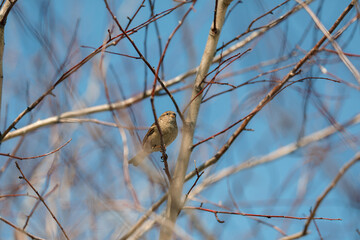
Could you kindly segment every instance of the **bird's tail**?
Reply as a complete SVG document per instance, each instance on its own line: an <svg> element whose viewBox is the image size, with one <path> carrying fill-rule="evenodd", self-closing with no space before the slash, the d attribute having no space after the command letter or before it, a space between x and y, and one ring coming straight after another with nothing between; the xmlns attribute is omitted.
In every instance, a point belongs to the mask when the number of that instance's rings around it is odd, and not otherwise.
<svg viewBox="0 0 360 240"><path fill-rule="evenodd" d="M143 151L140 151L140 152L136 154L133 158L129 160L129 164L133 164L134 166L138 166L147 156L149 154Z"/></svg>

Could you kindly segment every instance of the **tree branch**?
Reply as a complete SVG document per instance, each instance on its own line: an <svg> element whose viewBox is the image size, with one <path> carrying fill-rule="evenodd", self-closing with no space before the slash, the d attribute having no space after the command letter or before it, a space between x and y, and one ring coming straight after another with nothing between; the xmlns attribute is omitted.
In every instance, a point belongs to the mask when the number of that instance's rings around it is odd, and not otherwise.
<svg viewBox="0 0 360 240"><path fill-rule="evenodd" d="M3 4L0 10L0 118L1 120L1 115L2 97L3 77L3 55L4 51L5 39L4 34L7 17L12 8L15 4L17 0L6 0Z"/></svg>
<svg viewBox="0 0 360 240"><path fill-rule="evenodd" d="M213 61L215 54L218 41L225 17L227 8L231 1L232 0L220 0L215 8L216 8L216 25L215 23L211 26L204 52L195 80L193 88L192 95L190 99L194 99L190 106L184 123L182 143L181 142L180 152L170 186L168 201L167 203L166 216L170 222L174 225L183 205L182 198L182 191L189 160L191 153L191 147L193 143L193 137L200 107L202 94L200 93L204 84L203 81ZM171 239L172 235L172 231L168 227L162 226L160 232L160 239ZM217 26L216 30L213 26Z"/></svg>

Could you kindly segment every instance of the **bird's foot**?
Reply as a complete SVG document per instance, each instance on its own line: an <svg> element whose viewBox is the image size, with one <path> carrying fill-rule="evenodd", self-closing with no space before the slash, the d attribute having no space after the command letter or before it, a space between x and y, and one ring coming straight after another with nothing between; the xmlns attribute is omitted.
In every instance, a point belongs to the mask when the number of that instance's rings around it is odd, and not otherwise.
<svg viewBox="0 0 360 240"><path fill-rule="evenodd" d="M165 154L161 156L162 161L164 161L164 157L165 155L165 160L166 158L167 160L168 156L165 152Z"/></svg>

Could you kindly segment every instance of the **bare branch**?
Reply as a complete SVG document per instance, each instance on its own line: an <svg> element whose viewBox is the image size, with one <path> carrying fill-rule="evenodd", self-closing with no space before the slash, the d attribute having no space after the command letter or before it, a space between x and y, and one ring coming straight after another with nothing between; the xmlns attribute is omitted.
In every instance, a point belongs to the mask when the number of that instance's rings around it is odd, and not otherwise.
<svg viewBox="0 0 360 240"><path fill-rule="evenodd" d="M58 151L62 148L66 146L72 139L69 140L64 144L58 148L48 153L36 156L30 157L20 157L8 154L0 153L0 156L3 156L12 158L20 160L27 160L39 158L43 157L48 156Z"/></svg>
<svg viewBox="0 0 360 240"><path fill-rule="evenodd" d="M176 164L172 181L170 185L169 199L167 205L166 216L172 224L175 224L178 214L182 207L182 191L189 160L191 153L191 146L193 142L193 136L201 102L201 95L200 93L204 85L203 80L212 64L221 30L223 25L228 5L232 2L230 1L219 1L216 7L216 29L212 26L210 30L205 48L194 83L191 99L195 99L190 106L189 109L183 129L183 136L179 155ZM171 239L172 233L168 228L162 227L160 231L160 240Z"/></svg>
<svg viewBox="0 0 360 240"><path fill-rule="evenodd" d="M16 230L23 233L32 239L37 240L45 240L45 239L38 237L24 230L7 220L0 216L0 221L1 221L9 225Z"/></svg>
<svg viewBox="0 0 360 240"><path fill-rule="evenodd" d="M3 78L4 74L3 71L3 56L4 52L5 38L4 34L7 17L10 12L12 8L15 4L17 0L4 0L0 9L0 118L1 116L2 102L2 98Z"/></svg>
<svg viewBox="0 0 360 240"><path fill-rule="evenodd" d="M308 232L308 228L310 224L313 219L317 219L315 217L316 212L324 199L328 194L336 185L349 168L359 161L360 161L360 152L357 152L354 157L354 158L349 161L341 168L336 176L333 180L324 191L318 198L312 211L311 210L311 214L307 220L307 221L302 232L299 232L288 236L281 239L284 240L296 239L306 235Z"/></svg>
<svg viewBox="0 0 360 240"><path fill-rule="evenodd" d="M204 211L214 213L216 218L219 223L224 223L224 221L220 221L217 216L217 214L224 214L237 215L253 217L272 218L280 218L298 220L308 220L312 217L299 217L280 215L272 215L256 214L252 214L239 212L223 211L214 210L206 208L200 207L185 206L184 209L191 209ZM320 217L318 218L312 218L314 219L321 220L336 221L340 221L343 219L337 218L328 218Z"/></svg>
<svg viewBox="0 0 360 240"><path fill-rule="evenodd" d="M15 164L22 176L20 177L25 180L28 185L29 185L39 198L40 200L44 205L47 209L61 230L67 240L69 240L69 238L66 233L64 229L51 210L46 203L44 199L34 187L25 176L22 171L20 167L16 161Z"/></svg>
<svg viewBox="0 0 360 240"><path fill-rule="evenodd" d="M348 68L354 76L355 78L358 82L360 85L360 74L356 68L346 56L339 45L329 33L321 22L308 6L308 5L303 2L300 0L296 0L309 14L314 21L315 23L322 32L331 43L335 49L339 57L344 63ZM352 7L355 3L355 1L351 3Z"/></svg>

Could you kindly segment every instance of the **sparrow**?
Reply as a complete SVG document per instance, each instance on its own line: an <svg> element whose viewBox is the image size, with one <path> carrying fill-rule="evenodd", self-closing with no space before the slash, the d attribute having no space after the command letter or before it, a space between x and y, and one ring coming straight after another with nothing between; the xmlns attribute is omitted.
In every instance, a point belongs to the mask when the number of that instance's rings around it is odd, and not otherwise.
<svg viewBox="0 0 360 240"><path fill-rule="evenodd" d="M154 152L161 151L161 139L160 134L157 127L155 123L153 123L146 134L142 142L142 148L133 158L129 160L129 163L135 165L133 166L138 166L150 153ZM172 143L176 138L178 133L178 129L176 120L176 116L175 112L171 111L165 111L158 119L159 127L160 127L163 139L163 142L166 147Z"/></svg>

